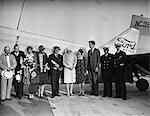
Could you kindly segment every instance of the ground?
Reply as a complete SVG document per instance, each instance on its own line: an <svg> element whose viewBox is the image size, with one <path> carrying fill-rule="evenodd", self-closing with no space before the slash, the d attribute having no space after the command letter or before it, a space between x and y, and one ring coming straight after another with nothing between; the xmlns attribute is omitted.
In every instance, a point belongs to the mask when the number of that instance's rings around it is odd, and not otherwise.
<svg viewBox="0 0 150 116"><path fill-rule="evenodd" d="M89 95L90 91L90 85L86 83L86 96L78 96L79 90L78 86L76 83L74 86L74 95L70 97L67 97L66 92L66 86L63 84L61 84L60 89L60 97L51 98L51 90L49 85L46 86L46 97L43 99L36 97L34 99L30 99L24 98L21 100L16 99L12 95L12 97L11 101L7 101L1 105L0 106L0 116L111 116L149 116L150 112L150 90L148 89L147 91L143 92L139 91L135 86L135 84L127 84L127 88L128 94L127 100L118 99L106 97L107 98L103 98L101 97L102 95L103 85L101 82L99 85L99 95L98 97ZM113 97L115 94L115 89L113 84Z"/></svg>

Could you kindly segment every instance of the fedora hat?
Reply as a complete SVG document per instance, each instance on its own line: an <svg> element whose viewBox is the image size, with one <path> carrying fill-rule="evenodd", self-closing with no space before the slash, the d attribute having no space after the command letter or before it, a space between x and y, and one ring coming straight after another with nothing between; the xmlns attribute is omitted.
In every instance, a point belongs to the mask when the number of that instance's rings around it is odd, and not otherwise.
<svg viewBox="0 0 150 116"><path fill-rule="evenodd" d="M59 46L54 46L53 48L54 50L57 49L61 50Z"/></svg>
<svg viewBox="0 0 150 116"><path fill-rule="evenodd" d="M1 76L6 79L8 79L12 78L14 74L13 71L10 71L4 70L1 72Z"/></svg>
<svg viewBox="0 0 150 116"><path fill-rule="evenodd" d="M44 50L46 48L42 45L40 45L39 48L39 50Z"/></svg>

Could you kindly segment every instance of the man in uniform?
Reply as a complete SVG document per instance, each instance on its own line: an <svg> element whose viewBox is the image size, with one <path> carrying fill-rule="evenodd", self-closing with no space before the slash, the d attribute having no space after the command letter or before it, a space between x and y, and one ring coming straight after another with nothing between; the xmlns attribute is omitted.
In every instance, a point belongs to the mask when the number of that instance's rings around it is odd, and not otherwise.
<svg viewBox="0 0 150 116"><path fill-rule="evenodd" d="M120 50L121 46L121 44L115 44L115 46L117 50L117 51L114 56L114 74L116 81L115 79L116 91L116 97L114 98L123 98L123 100L126 100L126 92L125 77L125 67L126 57L126 53Z"/></svg>
<svg viewBox="0 0 150 116"><path fill-rule="evenodd" d="M113 54L110 54L109 51L109 47L103 47L104 53L105 54L101 56L101 63L102 77L104 82L104 86L103 95L102 97L107 97L105 96L112 97L112 82L113 68Z"/></svg>

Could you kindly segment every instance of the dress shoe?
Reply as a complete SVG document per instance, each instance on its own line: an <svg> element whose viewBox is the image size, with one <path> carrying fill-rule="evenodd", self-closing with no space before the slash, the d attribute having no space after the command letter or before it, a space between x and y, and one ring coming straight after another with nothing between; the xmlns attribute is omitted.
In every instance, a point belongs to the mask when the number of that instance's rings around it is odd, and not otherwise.
<svg viewBox="0 0 150 116"><path fill-rule="evenodd" d="M127 100L127 98L123 98L123 100Z"/></svg>
<svg viewBox="0 0 150 116"><path fill-rule="evenodd" d="M104 97L108 97L105 95L101 96Z"/></svg>
<svg viewBox="0 0 150 116"><path fill-rule="evenodd" d="M116 96L113 98L122 98L120 96Z"/></svg>
<svg viewBox="0 0 150 116"><path fill-rule="evenodd" d="M1 99L1 102L4 102L5 100L6 99Z"/></svg>
<svg viewBox="0 0 150 116"><path fill-rule="evenodd" d="M60 95L58 93L56 96L60 97Z"/></svg>
<svg viewBox="0 0 150 116"><path fill-rule="evenodd" d="M90 95L94 95L94 92L91 92Z"/></svg>
<svg viewBox="0 0 150 116"><path fill-rule="evenodd" d="M52 98L56 97L54 96L50 97Z"/></svg>

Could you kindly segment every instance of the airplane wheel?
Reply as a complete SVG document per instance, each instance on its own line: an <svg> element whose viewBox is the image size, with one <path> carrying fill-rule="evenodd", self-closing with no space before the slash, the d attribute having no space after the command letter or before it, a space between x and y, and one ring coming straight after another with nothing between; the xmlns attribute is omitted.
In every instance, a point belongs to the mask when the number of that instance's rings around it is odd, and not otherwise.
<svg viewBox="0 0 150 116"><path fill-rule="evenodd" d="M138 81L136 81L136 86L140 91L144 91L148 89L149 85L148 81L144 79L138 79Z"/></svg>

